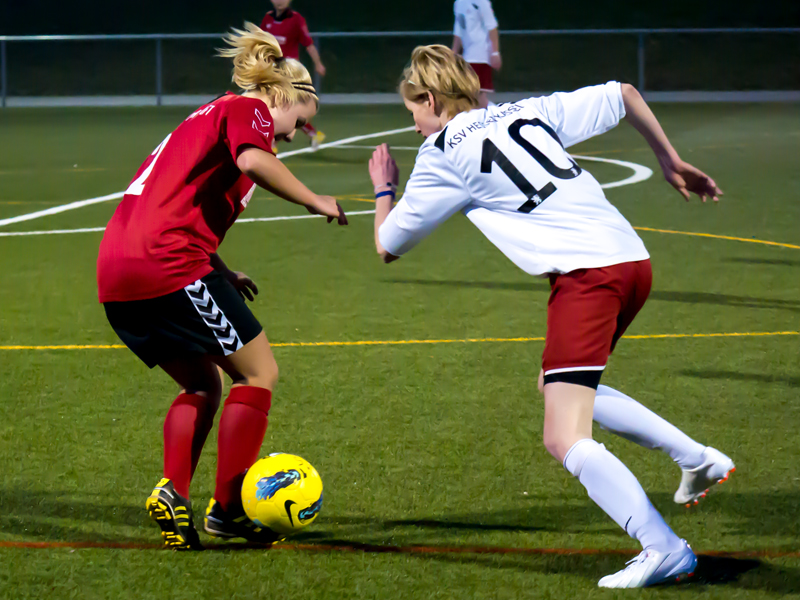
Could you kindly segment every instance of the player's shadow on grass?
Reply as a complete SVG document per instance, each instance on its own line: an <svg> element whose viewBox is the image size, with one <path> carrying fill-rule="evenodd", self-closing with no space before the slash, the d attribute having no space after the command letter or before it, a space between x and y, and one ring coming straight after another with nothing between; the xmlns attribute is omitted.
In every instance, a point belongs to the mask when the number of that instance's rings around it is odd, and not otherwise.
<svg viewBox="0 0 800 600"><path fill-rule="evenodd" d="M787 300L713 293L699 292L661 291L651 291L649 300L687 303L692 304L707 304L747 308L778 309L800 312L800 300Z"/></svg>
<svg viewBox="0 0 800 600"><path fill-rule="evenodd" d="M800 260L778 259L768 259L744 257L731 257L723 259L724 262L739 263L759 265L786 266L800 266Z"/></svg>
<svg viewBox="0 0 800 600"><path fill-rule="evenodd" d="M661 291L655 290L649 296L649 300L679 302L693 304L708 304L748 308L781 309L800 312L800 300L786 300L701 292ZM414 285L441 286L459 288L475 288L495 290L528 291L550 291L550 286L546 280L532 278L526 282L506 282L416 279L402 278L384 278L383 282Z"/></svg>
<svg viewBox="0 0 800 600"><path fill-rule="evenodd" d="M528 291L549 291L550 287L549 283L543 279L532 278L528 281L524 282L502 282L480 281L446 280L413 279L409 278L384 278L383 281L389 283L451 287L458 288L475 288L497 290Z"/></svg>
<svg viewBox="0 0 800 600"><path fill-rule="evenodd" d="M5 534L11 534L27 540L33 539L62 542L125 542L136 543L153 541L153 527L143 506L134 506L122 503L112 503L107 499L76 498L73 492L50 492L12 489L2 489L0 493L0 531ZM120 529L129 527L141 530L144 535L128 535Z"/></svg>
<svg viewBox="0 0 800 600"><path fill-rule="evenodd" d="M774 375L763 373L750 373L734 371L718 370L683 370L679 373L684 376L705 379L716 379L732 381L744 381L760 383L785 385L791 387L800 388L800 376L780 375Z"/></svg>
<svg viewBox="0 0 800 600"><path fill-rule="evenodd" d="M674 587L684 589L721 585L750 590L765 591L781 595L796 593L800 588L800 569L774 565L754 559L713 556L699 554L695 575L682 583L669 583L658 587L662 589ZM617 555L542 555L538 556L518 555L454 554L417 554L418 558L453 563L480 565L489 568L509 569L524 572L535 572L553 575L575 575L595 581L624 567L624 558Z"/></svg>

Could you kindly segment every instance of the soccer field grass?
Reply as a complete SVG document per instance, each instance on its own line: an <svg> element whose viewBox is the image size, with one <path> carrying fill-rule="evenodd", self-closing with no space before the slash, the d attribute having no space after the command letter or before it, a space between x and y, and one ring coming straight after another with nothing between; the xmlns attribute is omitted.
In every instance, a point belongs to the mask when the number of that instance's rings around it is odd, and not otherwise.
<svg viewBox="0 0 800 600"><path fill-rule="evenodd" d="M575 154L626 161L657 170L647 181L609 189L606 194L639 231L652 256L655 283L650 299L612 358L603 381L633 396L702 442L728 453L738 465L734 476L691 510L671 502L681 474L668 457L597 430L596 437L629 466L673 528L702 556L698 574L690 584L642 592L598 590L597 579L622 567L639 547L589 500L582 486L548 455L541 443L543 404L535 387L543 344L548 284L521 273L462 216L455 217L401 261L384 266L374 254L372 216L354 215L345 229L312 219L241 223L232 228L219 252L231 267L251 274L262 291L252 307L274 345L281 375L262 452L287 451L306 457L322 474L326 499L319 518L308 530L271 551L218 542L204 553L178 554L160 550L158 530L147 517L143 502L161 474L161 427L177 388L161 371L149 371L128 350L115 348L31 349L43 346L99 346L119 344L96 300L95 263L101 232L3 237L3 233L104 227L117 202L112 201L0 227L0 478L0 598L454 598L600 598L642 595L662 597L767 598L800 595L800 367L800 169L800 112L797 105L656 105L655 111L682 157L711 174L726 193L720 205L686 203L662 180L648 147L627 124L572 149ZM123 190L145 157L191 111L184 109L116 109L0 110L0 220ZM337 195L349 212L371 209L366 148L332 148L286 158L286 164L316 192ZM408 126L411 120L400 107L325 107L315 122L333 140ZM197 524L213 490L216 444L213 432L192 485ZM304 210L258 191L242 218L301 215ZM626 179L633 171L612 163L581 162L602 184ZM408 133L360 142L417 147L421 138ZM415 152L396 150L402 178L410 174Z"/></svg>

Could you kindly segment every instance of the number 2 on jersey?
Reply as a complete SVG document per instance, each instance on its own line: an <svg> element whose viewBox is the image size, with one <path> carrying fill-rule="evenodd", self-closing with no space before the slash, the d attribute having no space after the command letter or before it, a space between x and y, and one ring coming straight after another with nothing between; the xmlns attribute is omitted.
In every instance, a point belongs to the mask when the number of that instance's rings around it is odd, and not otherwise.
<svg viewBox="0 0 800 600"><path fill-rule="evenodd" d="M154 158L140 176L130 184L128 189L125 191L125 195L141 195L144 190L144 186L145 182L151 173L160 155L170 138L172 134L170 133L151 154Z"/></svg>
<svg viewBox="0 0 800 600"><path fill-rule="evenodd" d="M544 185L541 189L537 189L516 167L488 137L483 143L481 162L481 173L492 173L492 164L496 163L501 169L526 197L527 201L518 208L518 212L529 213L556 191L556 187L551 181ZM572 166L565 169L559 167L521 135L520 131L524 126L529 125L542 128L563 147L560 140L554 130L547 124L537 119L519 119L513 122L508 129L510 137L532 157L551 175L560 179L572 179L581 174L582 170L573 160L568 158Z"/></svg>

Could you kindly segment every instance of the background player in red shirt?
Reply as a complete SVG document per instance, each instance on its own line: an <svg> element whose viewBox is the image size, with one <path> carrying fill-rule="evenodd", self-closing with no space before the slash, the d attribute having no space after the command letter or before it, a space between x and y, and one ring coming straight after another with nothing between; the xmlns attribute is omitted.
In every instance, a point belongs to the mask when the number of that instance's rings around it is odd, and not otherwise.
<svg viewBox="0 0 800 600"><path fill-rule="evenodd" d="M326 75L326 69L322 62L311 37L304 17L290 8L291 0L271 0L274 10L267 12L261 23L261 29L275 36L279 43L284 56L288 58L299 59L299 45L302 44L306 49L314 64L316 72L321 76ZM315 149L325 138L324 133L315 129L310 123L306 123L301 129L311 138L312 145Z"/></svg>
<svg viewBox="0 0 800 600"><path fill-rule="evenodd" d="M164 475L145 504L149 514L160 525L166 546L178 549L202 549L192 518L189 485L221 398L223 371L234 381L219 424L216 489L206 514L205 528L211 535L271 543L278 538L244 518L240 494L244 472L258 459L278 371L267 337L245 302L259 291L245 274L230 270L216 252L225 235L249 201L257 185L344 226L348 222L334 197L314 195L271 153L275 139L290 139L317 111L318 99L307 70L298 61L283 58L276 38L248 22L245 31L237 30L225 38L230 47L219 54L234 59L233 80L244 92L241 96L229 93L198 109L164 139L139 169L109 223L100 246L97 269L99 296L109 321L123 342L149 367L159 366L182 387L164 422Z"/></svg>

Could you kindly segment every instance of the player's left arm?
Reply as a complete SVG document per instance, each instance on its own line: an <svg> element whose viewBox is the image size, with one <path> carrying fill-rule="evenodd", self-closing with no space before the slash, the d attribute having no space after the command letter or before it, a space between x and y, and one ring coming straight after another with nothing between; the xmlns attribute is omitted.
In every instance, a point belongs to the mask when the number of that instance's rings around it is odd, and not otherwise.
<svg viewBox="0 0 800 600"><path fill-rule="evenodd" d="M305 48L314 63L316 72L321 76L325 76L326 72L326 68L322 62L318 51L315 45L313 43Z"/></svg>
<svg viewBox="0 0 800 600"><path fill-rule="evenodd" d="M217 253L210 254L210 263L213 268L224 276L234 287L243 298L253 301L255 295L258 295L258 288L251 278L242 272L238 272L231 270Z"/></svg>
<svg viewBox="0 0 800 600"><path fill-rule="evenodd" d="M713 179L692 165L683 161L668 139L663 129L650 108L636 88L629 84L621 84L621 90L625 111L625 118L646 140L655 154L666 180L689 202L691 193L697 194L704 203L709 198L716 202L723 193Z"/></svg>
<svg viewBox="0 0 800 600"><path fill-rule="evenodd" d="M410 250L435 229L470 202L470 195L462 179L445 158L441 150L432 145L423 146L418 157L413 171L400 201L394 206L394 190L399 179L399 171L387 145L383 144L375 150L369 164L370 175L376 192L375 235L376 250L385 263L392 262Z"/></svg>
<svg viewBox="0 0 800 600"><path fill-rule="evenodd" d="M490 64L493 69L499 71L502 67L502 59L500 51L499 30L496 28L489 31L489 37L491 45Z"/></svg>
<svg viewBox="0 0 800 600"><path fill-rule="evenodd" d="M320 58L318 50L315 46L306 22L302 16L298 14L297 17L300 24L300 42L306 49L314 64L316 72L321 76L325 76L326 72L326 69Z"/></svg>

